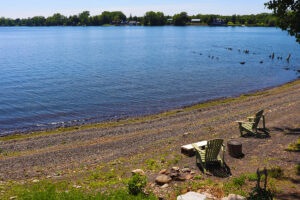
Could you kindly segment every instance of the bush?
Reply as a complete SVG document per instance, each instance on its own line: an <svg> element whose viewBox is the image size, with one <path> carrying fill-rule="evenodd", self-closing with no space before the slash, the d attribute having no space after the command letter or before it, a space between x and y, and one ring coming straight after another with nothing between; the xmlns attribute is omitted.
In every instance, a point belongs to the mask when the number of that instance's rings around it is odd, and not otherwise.
<svg viewBox="0 0 300 200"><path fill-rule="evenodd" d="M127 184L128 188L130 194L135 195L139 195L137 194L143 193L143 190L146 185L147 185L147 181L145 176L141 176L141 175L136 174L132 176L130 180L129 180Z"/></svg>

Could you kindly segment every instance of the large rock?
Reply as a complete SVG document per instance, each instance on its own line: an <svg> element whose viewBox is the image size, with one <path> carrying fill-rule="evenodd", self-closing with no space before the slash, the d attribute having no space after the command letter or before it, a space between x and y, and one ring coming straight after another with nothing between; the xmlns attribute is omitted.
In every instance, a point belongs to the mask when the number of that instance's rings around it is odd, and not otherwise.
<svg viewBox="0 0 300 200"><path fill-rule="evenodd" d="M178 200L204 200L208 199L205 197L207 196L199 193L193 192L189 192L183 195L178 196L177 199Z"/></svg>
<svg viewBox="0 0 300 200"><path fill-rule="evenodd" d="M133 175L137 174L143 176L145 175L145 172L141 169L136 169L132 171L132 172Z"/></svg>
<svg viewBox="0 0 300 200"><path fill-rule="evenodd" d="M158 175L160 176L156 177L155 182L160 185L163 185L170 182L172 180L171 177L170 177L166 175Z"/></svg>

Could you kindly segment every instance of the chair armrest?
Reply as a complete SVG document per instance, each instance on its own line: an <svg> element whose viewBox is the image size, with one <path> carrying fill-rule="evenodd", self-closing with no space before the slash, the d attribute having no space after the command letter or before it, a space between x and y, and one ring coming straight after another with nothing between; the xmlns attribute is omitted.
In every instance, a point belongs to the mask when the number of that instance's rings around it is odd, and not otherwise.
<svg viewBox="0 0 300 200"><path fill-rule="evenodd" d="M240 123L244 123L246 121L236 121L234 122Z"/></svg>
<svg viewBox="0 0 300 200"><path fill-rule="evenodd" d="M192 145L196 151L201 152L202 150L198 147L196 143L193 143Z"/></svg>

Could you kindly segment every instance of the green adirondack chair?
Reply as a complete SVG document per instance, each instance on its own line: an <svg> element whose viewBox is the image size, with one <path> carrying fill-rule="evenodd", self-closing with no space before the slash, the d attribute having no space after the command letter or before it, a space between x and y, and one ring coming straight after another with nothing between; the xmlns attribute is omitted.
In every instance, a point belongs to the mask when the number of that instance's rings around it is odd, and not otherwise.
<svg viewBox="0 0 300 200"><path fill-rule="evenodd" d="M208 163L213 162L220 162L222 167L224 166L224 161L225 147L223 144L223 139L215 139L207 142L207 144L203 150L199 148L196 144L192 144L196 151L196 162L198 165L198 162L203 169L205 174L206 172L206 168ZM222 150L223 154L222 159L219 154L220 150Z"/></svg>
<svg viewBox="0 0 300 200"><path fill-rule="evenodd" d="M248 121L236 121L239 125L239 127L240 131L242 137L243 135L243 131L255 135L259 133L256 131L260 130L264 131L268 136L269 134L265 126L265 120L264 113L263 115L264 110L262 110L258 112L252 117L247 117ZM262 117L263 121L263 128L259 128L258 125Z"/></svg>

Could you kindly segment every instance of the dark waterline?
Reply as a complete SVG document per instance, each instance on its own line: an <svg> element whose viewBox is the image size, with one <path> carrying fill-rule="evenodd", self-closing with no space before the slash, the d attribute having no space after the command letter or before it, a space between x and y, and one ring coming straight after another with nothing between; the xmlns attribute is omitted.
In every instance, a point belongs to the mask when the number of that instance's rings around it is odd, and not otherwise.
<svg viewBox="0 0 300 200"><path fill-rule="evenodd" d="M300 64L300 46L287 33L275 28L251 27L170 27L165 27L10 27L0 27L0 136L19 132L44 129L54 127L95 122L132 116L146 115L193 104L201 101L240 94L285 83L295 79L299 76ZM289 53L293 54L288 64L285 59ZM268 57L273 51L276 57L272 60ZM246 49L250 50L249 54L243 53ZM277 59L278 55L284 59Z"/></svg>

